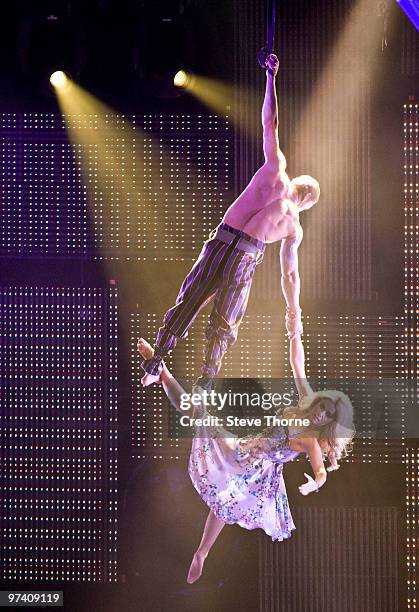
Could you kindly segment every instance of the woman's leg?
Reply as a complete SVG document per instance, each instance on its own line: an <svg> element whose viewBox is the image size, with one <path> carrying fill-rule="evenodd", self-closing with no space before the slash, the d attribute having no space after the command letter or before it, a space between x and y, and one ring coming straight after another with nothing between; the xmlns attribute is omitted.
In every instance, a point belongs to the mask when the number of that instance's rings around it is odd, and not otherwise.
<svg viewBox="0 0 419 612"><path fill-rule="evenodd" d="M187 581L190 584L194 582L201 576L204 562L210 550L214 544L225 524L225 523L214 515L212 511L210 511L205 524L204 530L200 544L194 555L188 574Z"/></svg>
<svg viewBox="0 0 419 612"><path fill-rule="evenodd" d="M219 519L210 511L205 524L204 530L200 544L193 558L189 571L187 579L188 583L193 583L200 577L205 559L209 551L215 542L225 523ZM185 391L172 375L163 361L163 367L160 375L159 382L161 382L167 396L175 408L183 414L187 414L189 410L180 410L180 397ZM154 352L150 344L141 337L137 343L138 352L146 359L150 359Z"/></svg>

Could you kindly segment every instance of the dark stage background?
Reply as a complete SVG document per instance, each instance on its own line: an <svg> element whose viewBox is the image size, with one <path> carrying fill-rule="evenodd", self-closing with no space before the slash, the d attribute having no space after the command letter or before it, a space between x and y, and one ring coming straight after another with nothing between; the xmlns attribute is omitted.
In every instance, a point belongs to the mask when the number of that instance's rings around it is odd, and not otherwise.
<svg viewBox="0 0 419 612"><path fill-rule="evenodd" d="M189 441L168 437L169 416L159 388L142 389L135 345L139 334L151 340L207 235L262 161L260 116L264 79L255 55L264 42L265 3L256 0L107 2L17 2L4 13L0 43L0 181L1 197L0 236L1 482L0 561L2 589L64 590L65 610L218 610L367 612L416 610L417 442L403 426L397 439L384 427L382 437L357 439L353 452L318 495L302 498L297 489L309 464L303 459L285 467L285 481L297 529L289 541L273 544L265 534L227 527L209 556L203 577L193 586L186 585L187 571L208 511L191 486L187 472ZM276 44L281 61L279 92L281 145L287 157L289 175L314 174L323 188L320 203L302 219L305 234L300 265L308 377L323 380L417 380L418 297L417 98L418 43L415 29L394 2L281 0ZM272 245L256 274L251 299L237 342L224 361L221 377L270 378L290 377L280 289L278 246ZM71 115L67 124L42 72L62 66L109 110ZM189 95L176 95L162 76L172 65L192 70L214 83L229 83L218 112ZM168 363L178 377L195 378L209 311L205 309ZM367 403L357 428L366 426L372 417ZM54 24L62 27L51 44L48 37ZM63 64L53 66L55 49Z"/></svg>

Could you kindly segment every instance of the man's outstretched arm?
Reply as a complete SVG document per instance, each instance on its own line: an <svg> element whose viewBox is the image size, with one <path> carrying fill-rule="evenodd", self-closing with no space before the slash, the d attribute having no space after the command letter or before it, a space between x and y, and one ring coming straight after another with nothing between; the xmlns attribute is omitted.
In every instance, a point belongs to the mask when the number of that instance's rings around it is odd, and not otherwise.
<svg viewBox="0 0 419 612"><path fill-rule="evenodd" d="M298 267L298 248L301 243L302 237L302 229L297 236L285 238L281 243L280 255L281 271L281 285L283 293L288 309L299 312L300 308L299 298L300 294L300 279Z"/></svg>
<svg viewBox="0 0 419 612"><path fill-rule="evenodd" d="M279 69L279 63L278 59L275 55L271 54L268 58L266 63L267 67L266 74L266 84L265 95L262 110L263 144L265 160L265 164L271 167L277 171L279 166L281 172L286 170L286 159L279 146L278 131L278 106L276 90L276 76Z"/></svg>
<svg viewBox="0 0 419 612"><path fill-rule="evenodd" d="M300 291L300 278L298 268L298 248L302 239L302 231L298 236L284 239L281 244L280 258L281 264L281 283L283 294L287 304L286 315L286 324L289 340L290 338L290 363L292 368L295 381L300 397L312 393L312 389L306 379L305 366L305 357L303 344L301 340L302 327L301 320L301 310L299 301Z"/></svg>

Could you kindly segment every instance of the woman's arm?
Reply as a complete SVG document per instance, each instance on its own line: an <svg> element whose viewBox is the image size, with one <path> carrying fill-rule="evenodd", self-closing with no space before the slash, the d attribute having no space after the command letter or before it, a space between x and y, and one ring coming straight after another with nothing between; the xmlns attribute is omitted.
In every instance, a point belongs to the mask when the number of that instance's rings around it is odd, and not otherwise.
<svg viewBox="0 0 419 612"><path fill-rule="evenodd" d="M190 401L190 396L174 377L168 369L163 361L163 368L160 377L160 381L163 387L165 393L173 407L183 415L194 417L201 416L203 407L201 403L197 405L192 405ZM186 403L182 402L182 396L187 400Z"/></svg>
<svg viewBox="0 0 419 612"><path fill-rule="evenodd" d="M305 475L308 481L299 487L299 490L304 496L312 492L317 492L322 485L327 481L327 473L324 465L322 452L319 444L316 438L312 437L300 438L307 453L310 461L315 478L314 479L306 473Z"/></svg>
<svg viewBox="0 0 419 612"><path fill-rule="evenodd" d="M290 339L290 361L296 386L299 394L300 399L305 396L311 394L313 392L306 378L305 367L305 358L304 349L300 334L298 334Z"/></svg>
<svg viewBox="0 0 419 612"><path fill-rule="evenodd" d="M170 402L175 409L183 414L187 414L188 411L186 411L180 408L181 404L181 399L182 395L186 393L183 388L171 374L164 364L160 379L164 390Z"/></svg>

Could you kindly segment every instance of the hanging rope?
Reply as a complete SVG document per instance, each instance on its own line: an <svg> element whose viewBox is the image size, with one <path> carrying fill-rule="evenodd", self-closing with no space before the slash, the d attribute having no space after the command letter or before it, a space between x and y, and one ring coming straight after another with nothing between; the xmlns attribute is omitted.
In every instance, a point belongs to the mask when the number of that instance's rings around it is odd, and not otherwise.
<svg viewBox="0 0 419 612"><path fill-rule="evenodd" d="M260 65L264 70L266 67L266 60L269 54L273 52L274 45L275 31L276 12L276 8L277 0L268 0L267 5L267 16L266 39L266 43L264 47L259 51L258 56L258 60Z"/></svg>

